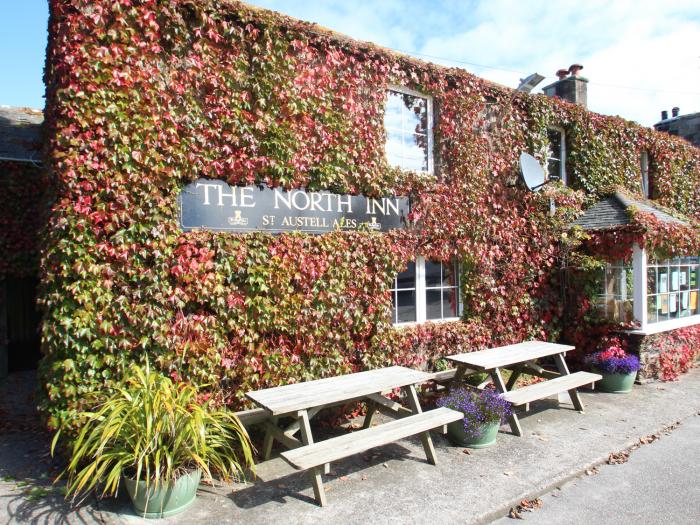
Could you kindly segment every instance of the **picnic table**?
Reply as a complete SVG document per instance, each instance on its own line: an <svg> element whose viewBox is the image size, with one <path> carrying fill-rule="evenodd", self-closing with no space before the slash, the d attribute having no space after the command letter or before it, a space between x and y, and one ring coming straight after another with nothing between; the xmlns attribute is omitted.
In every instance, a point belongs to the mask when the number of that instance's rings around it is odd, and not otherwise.
<svg viewBox="0 0 700 525"><path fill-rule="evenodd" d="M515 344L473 352L448 356L444 358L458 366L451 385L459 384L469 370L488 372L497 390L502 393L502 397L515 406L525 405L533 401L544 398L567 391L576 410L583 412L584 408L577 391L578 387L603 379L600 375L582 371L571 374L565 360L566 353L576 348L572 346L534 340ZM513 390L518 378L523 372L546 378L547 380ZM537 365L536 361L542 357L553 357L559 373L548 371ZM514 412L509 419L512 432L518 436L522 436L522 431L518 417ZM501 368L511 370L512 374L506 384L501 373Z"/></svg>
<svg viewBox="0 0 700 525"><path fill-rule="evenodd" d="M263 459L269 459L274 441L278 441L288 449L280 455L297 470L310 470L316 501L322 506L327 504L321 476L321 467L328 473L328 464L339 459L410 436L419 435L428 460L432 465L436 464L435 452L429 431L460 419L464 416L459 412L445 408L422 412L414 384L431 380L431 374L399 366L393 366L368 371L276 387L247 393L247 397L267 412L268 418L265 424L265 437L263 445ZM323 408L367 399L368 409L363 429L319 442L315 441L309 421ZM400 419L372 427L373 417L378 410L389 412ZM408 409L382 394L401 388L409 405ZM292 422L284 427L280 426L284 418L292 418ZM299 432L300 438L294 437Z"/></svg>

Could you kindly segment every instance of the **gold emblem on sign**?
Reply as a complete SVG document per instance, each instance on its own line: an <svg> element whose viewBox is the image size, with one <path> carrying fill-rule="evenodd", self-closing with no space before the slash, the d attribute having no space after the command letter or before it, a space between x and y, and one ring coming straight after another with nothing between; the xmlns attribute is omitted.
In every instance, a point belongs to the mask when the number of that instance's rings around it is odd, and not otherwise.
<svg viewBox="0 0 700 525"><path fill-rule="evenodd" d="M241 216L241 211L236 211L234 212L234 216L228 218L228 223L233 226L244 226L248 224L248 219Z"/></svg>

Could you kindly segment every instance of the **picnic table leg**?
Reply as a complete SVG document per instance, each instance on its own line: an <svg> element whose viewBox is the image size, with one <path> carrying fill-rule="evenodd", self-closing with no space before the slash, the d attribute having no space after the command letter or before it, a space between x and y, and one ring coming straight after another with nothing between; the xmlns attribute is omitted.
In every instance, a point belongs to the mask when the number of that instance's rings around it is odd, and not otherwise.
<svg viewBox="0 0 700 525"><path fill-rule="evenodd" d="M562 376L570 374L564 358L563 354L555 354L554 357L556 365L559 371ZM568 391L570 397L575 409L580 412L584 412L584 407L578 393L575 388Z"/></svg>
<svg viewBox="0 0 700 525"><path fill-rule="evenodd" d="M270 458L274 441L274 436L271 430L267 427L265 434L263 445L263 459L267 460ZM268 423L270 425L277 425L278 417L272 417Z"/></svg>
<svg viewBox="0 0 700 525"><path fill-rule="evenodd" d="M517 380L521 374L523 370L523 366L518 366L512 373L510 377L506 386L507 391L512 390L515 385Z"/></svg>
<svg viewBox="0 0 700 525"><path fill-rule="evenodd" d="M325 506L327 502L321 474L321 467L316 467L310 470L310 471L315 498L320 506ZM302 442L306 445L314 444L310 426L308 414L306 410L302 410L297 413L297 416L300 422L300 426Z"/></svg>
<svg viewBox="0 0 700 525"><path fill-rule="evenodd" d="M455 387L459 385L459 384L463 379L466 373L466 366L464 365L458 365L457 368L455 375L450 383L450 387Z"/></svg>
<svg viewBox="0 0 700 525"><path fill-rule="evenodd" d="M377 407L375 402L371 400L367 400L367 411L364 420L363 425L363 429L370 428L374 418L374 416L377 410Z"/></svg>
<svg viewBox="0 0 700 525"><path fill-rule="evenodd" d="M496 387L499 392L504 393L508 391L499 369L495 368L489 372ZM523 435L519 420L516 414L512 413L509 417L509 423L511 427L512 432L517 436L521 436Z"/></svg>
<svg viewBox="0 0 700 525"><path fill-rule="evenodd" d="M437 465L437 459L433 443L428 430L420 434L420 438L422 442L428 461L433 465ZM408 401L410 407L414 414L420 414L422 411L414 385L406 385L404 388Z"/></svg>

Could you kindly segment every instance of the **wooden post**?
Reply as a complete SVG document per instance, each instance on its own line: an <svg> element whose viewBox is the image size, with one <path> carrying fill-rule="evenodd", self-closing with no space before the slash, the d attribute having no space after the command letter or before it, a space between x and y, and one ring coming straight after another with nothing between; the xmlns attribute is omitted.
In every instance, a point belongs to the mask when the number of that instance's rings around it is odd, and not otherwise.
<svg viewBox="0 0 700 525"><path fill-rule="evenodd" d="M310 472L315 497L320 506L325 506L327 502L321 474L321 467L314 467ZM313 441L308 414L306 410L302 410L297 413L297 416L300 422L301 437L304 445L313 444Z"/></svg>
<svg viewBox="0 0 700 525"><path fill-rule="evenodd" d="M429 431L427 431L420 434L420 438L422 442L428 461L433 465L437 465L437 459L435 451ZM404 388L404 392L406 393L409 405L414 414L420 414L422 411L414 385L408 385Z"/></svg>
<svg viewBox="0 0 700 525"><path fill-rule="evenodd" d="M8 349L9 342L7 314L7 301L8 297L7 292L7 281L3 279L0 283L0 380L5 379L8 375L9 350Z"/></svg>

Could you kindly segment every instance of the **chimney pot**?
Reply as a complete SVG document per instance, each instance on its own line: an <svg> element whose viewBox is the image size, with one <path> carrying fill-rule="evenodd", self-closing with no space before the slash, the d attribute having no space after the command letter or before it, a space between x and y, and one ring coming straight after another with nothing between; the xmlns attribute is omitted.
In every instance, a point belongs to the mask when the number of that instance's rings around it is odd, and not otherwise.
<svg viewBox="0 0 700 525"><path fill-rule="evenodd" d="M679 115L679 107L673 107L672 110L672 117L678 117Z"/></svg>
<svg viewBox="0 0 700 525"><path fill-rule="evenodd" d="M556 73L556 75L560 81L567 77L569 70L565 69L559 69Z"/></svg>
<svg viewBox="0 0 700 525"><path fill-rule="evenodd" d="M668 118L668 112L666 110L662 110L664 111L661 111L661 120L667 120Z"/></svg>
<svg viewBox="0 0 700 525"><path fill-rule="evenodd" d="M575 77L578 76L578 72L584 68L581 64L573 64L569 67L568 71L571 75Z"/></svg>

